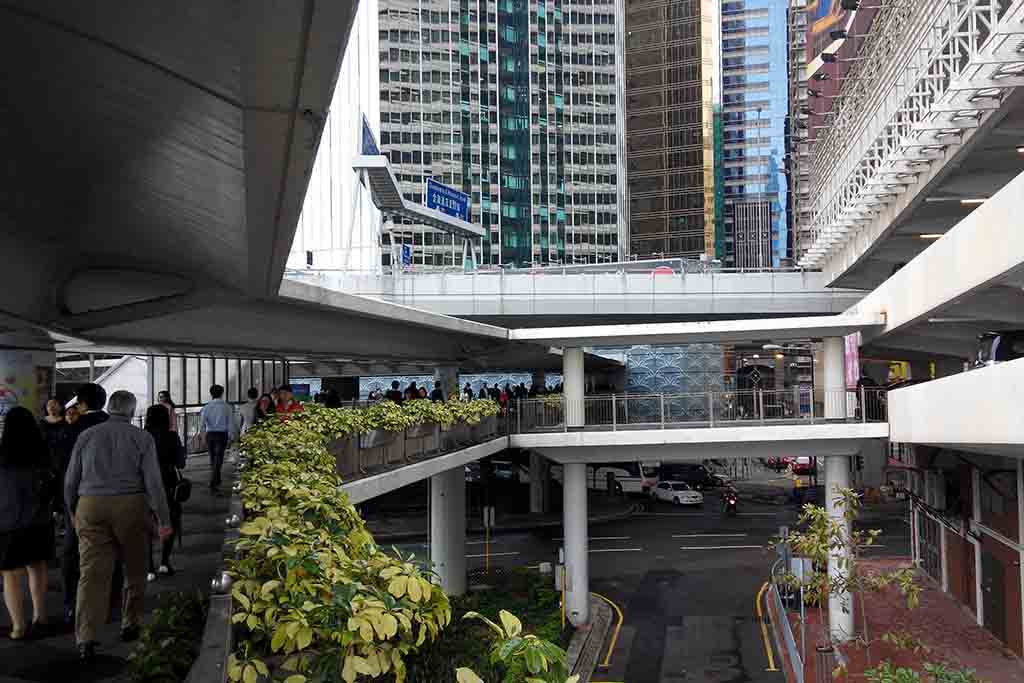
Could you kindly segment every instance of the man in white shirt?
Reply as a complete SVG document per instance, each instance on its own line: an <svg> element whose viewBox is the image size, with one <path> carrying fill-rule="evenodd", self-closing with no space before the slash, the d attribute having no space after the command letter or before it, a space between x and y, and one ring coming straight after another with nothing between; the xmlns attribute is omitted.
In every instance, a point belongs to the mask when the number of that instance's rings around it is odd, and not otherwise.
<svg viewBox="0 0 1024 683"><path fill-rule="evenodd" d="M244 435L255 423L256 412L258 404L258 400L259 392L254 386L247 391L248 401L240 408L241 416L241 422L240 433Z"/></svg>
<svg viewBox="0 0 1024 683"><path fill-rule="evenodd" d="M223 386L215 384L210 389L211 401L204 406L200 414L201 429L206 435L206 443L211 463L211 475L210 488L212 492L216 493L221 483L221 470L226 449L233 430L233 413L232 408L223 398L224 390Z"/></svg>

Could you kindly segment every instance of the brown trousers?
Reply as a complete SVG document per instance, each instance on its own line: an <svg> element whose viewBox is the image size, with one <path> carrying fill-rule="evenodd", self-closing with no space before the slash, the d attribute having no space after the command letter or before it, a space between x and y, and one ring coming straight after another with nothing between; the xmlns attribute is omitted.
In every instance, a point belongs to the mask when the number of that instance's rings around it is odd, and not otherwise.
<svg viewBox="0 0 1024 683"><path fill-rule="evenodd" d="M122 611L122 628L132 625L141 625L146 581L147 553L147 521L148 507L144 494L117 496L84 496L79 499L76 516L79 542L81 571L76 600L76 638L78 643L96 642L98 630L106 621L110 603L110 588L115 563L119 555L123 561L125 577L124 603Z"/></svg>

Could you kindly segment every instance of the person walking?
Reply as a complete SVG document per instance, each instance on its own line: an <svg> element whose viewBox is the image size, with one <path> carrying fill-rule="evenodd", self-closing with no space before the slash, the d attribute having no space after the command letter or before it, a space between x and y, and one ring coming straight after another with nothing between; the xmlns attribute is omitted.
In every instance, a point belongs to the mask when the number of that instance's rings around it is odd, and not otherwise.
<svg viewBox="0 0 1024 683"><path fill-rule="evenodd" d="M258 424L275 414L275 404L270 394L264 393L257 401L254 424Z"/></svg>
<svg viewBox="0 0 1024 683"><path fill-rule="evenodd" d="M299 412L303 410L302 404L294 398L294 394L291 386L286 384L278 387L278 403L275 409L277 413L287 414Z"/></svg>
<svg viewBox="0 0 1024 683"><path fill-rule="evenodd" d="M465 397L465 400L470 401L474 399L474 393L471 385L468 381L463 389L463 393Z"/></svg>
<svg viewBox="0 0 1024 683"><path fill-rule="evenodd" d="M98 626L106 620L114 562L120 557L124 564L125 582L121 632L121 641L130 642L138 638L142 619L146 577L147 526L150 509L156 513L161 541L173 534L169 509L160 473L154 438L130 423L136 409L136 397L129 391L116 391L110 397L109 420L82 433L75 444L64 485L65 504L74 516L80 546L81 572L76 601L76 638L80 661L90 662L94 659Z"/></svg>
<svg viewBox="0 0 1024 683"><path fill-rule="evenodd" d="M160 565L154 569L152 565L152 551L149 556L150 564L150 573L153 577L174 575L174 570L170 563L170 556L175 538L180 537L182 529L181 524L182 508L181 503L175 500L174 491L181 479L179 471L186 466L185 450L179 436L170 430L167 412L162 406L154 405L147 410L145 421L145 430L153 437L163 486L168 505L173 534L162 540Z"/></svg>
<svg viewBox="0 0 1024 683"><path fill-rule="evenodd" d="M256 414L259 392L255 387L250 387L247 392L248 401L240 408L241 419L240 434L244 435L256 422Z"/></svg>
<svg viewBox="0 0 1024 683"><path fill-rule="evenodd" d="M66 476L74 446L84 432L107 421L109 416L103 410L107 399L106 392L100 384L88 383L80 386L76 393L76 403L71 409L78 416L71 425L66 450L66 459L61 463L60 482L66 482ZM67 625L74 625L80 567L78 537L73 527L74 512L64 505L64 536L61 567L64 596L64 620Z"/></svg>
<svg viewBox="0 0 1024 683"><path fill-rule="evenodd" d="M158 404L163 405L169 413L170 425L171 425L170 430L177 433L177 428L176 405L171 396L169 390L163 390L158 393Z"/></svg>
<svg viewBox="0 0 1024 683"><path fill-rule="evenodd" d="M48 572L48 562L52 559L54 540L51 512L56 491L56 480L45 441L30 411L17 405L8 412L0 445L0 573L2 577L4 601L12 623L11 639L20 640L28 636L31 630L47 623L46 599ZM26 622L23 605L24 597L23 577L27 574L33 613L32 623Z"/></svg>
<svg viewBox="0 0 1024 683"><path fill-rule="evenodd" d="M430 395L430 400L433 402L444 402L445 398L444 392L441 386L441 381L435 381L434 388Z"/></svg>
<svg viewBox="0 0 1024 683"><path fill-rule="evenodd" d="M403 402L403 395L400 389L400 383L397 381L392 381L390 390L385 393L385 399L389 400L399 405Z"/></svg>
<svg viewBox="0 0 1024 683"><path fill-rule="evenodd" d="M55 399L49 399L46 404L46 415L40 420L38 425L48 449L50 469L56 481L60 481L60 477L63 473L65 464L70 456L70 448L69 444L72 437L71 428L64 416L65 412L60 402ZM63 510L63 505L60 496L53 496L54 512L60 514Z"/></svg>
<svg viewBox="0 0 1024 683"><path fill-rule="evenodd" d="M221 483L221 471L226 449L233 429L233 416L231 406L223 399L224 387L215 383L209 390L211 400L202 409L200 415L200 431L205 433L206 443L210 458L211 468L210 491L216 493Z"/></svg>

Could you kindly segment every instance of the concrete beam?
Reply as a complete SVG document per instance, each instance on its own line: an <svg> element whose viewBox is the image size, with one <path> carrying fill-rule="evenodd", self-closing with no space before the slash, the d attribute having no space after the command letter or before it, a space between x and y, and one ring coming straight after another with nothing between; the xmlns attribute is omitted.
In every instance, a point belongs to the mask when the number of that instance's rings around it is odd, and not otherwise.
<svg viewBox="0 0 1024 683"><path fill-rule="evenodd" d="M874 313L866 315L843 315L812 317L716 321L710 322L645 324L522 329L509 330L509 339L565 347L594 346L621 346L637 344L673 344L711 342L738 342L777 341L844 336L859 331L883 327L885 322L881 315Z"/></svg>

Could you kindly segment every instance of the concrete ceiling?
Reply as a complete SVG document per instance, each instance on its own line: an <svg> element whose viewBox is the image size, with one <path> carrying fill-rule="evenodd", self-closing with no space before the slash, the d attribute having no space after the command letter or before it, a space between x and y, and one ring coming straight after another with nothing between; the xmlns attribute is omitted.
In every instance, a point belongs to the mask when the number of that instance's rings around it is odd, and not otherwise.
<svg viewBox="0 0 1024 683"><path fill-rule="evenodd" d="M153 0L118 3L92 1L10 0L0 4L0 56L5 64L0 122L4 161L0 166L0 251L5 255L6 286L0 289L0 315L75 331L94 325L76 316L106 313L105 323L131 320L149 303L167 310L187 308L213 291L240 298L276 295L355 9L355 1L187 0L171 3Z"/></svg>

